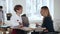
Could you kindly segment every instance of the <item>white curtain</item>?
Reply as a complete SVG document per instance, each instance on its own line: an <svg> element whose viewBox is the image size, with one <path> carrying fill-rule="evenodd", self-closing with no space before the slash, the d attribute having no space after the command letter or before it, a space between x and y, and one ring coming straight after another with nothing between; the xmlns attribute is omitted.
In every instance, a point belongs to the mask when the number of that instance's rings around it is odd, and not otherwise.
<svg viewBox="0 0 60 34"><path fill-rule="evenodd" d="M40 12L40 8L43 6L48 6L49 9L52 17L55 18L53 17L54 13L54 5L53 7L54 3L53 1L55 0L26 0L25 3L26 1L26 6L23 6L26 7L26 13L25 11L24 14L25 12L28 17L30 21L36 20L40 20L38 21L42 20L43 17L41 16ZM13 0L7 0L6 1L7 10L6 13L10 13L8 12L13 13L12 10L13 12L13 4L14 6L13 1ZM17 2L16 2L17 4L19 3ZM15 0L14 0L14 1L17 1ZM22 1L23 0L21 0L21 1ZM19 2L20 2L20 1L19 0ZM24 4L24 3L23 2L23 4ZM24 8L24 9L25 9L25 8Z"/></svg>
<svg viewBox="0 0 60 34"><path fill-rule="evenodd" d="M32 20L30 21L35 20L42 20L43 17L40 15L40 8L43 6L48 6L49 9L52 17L53 17L54 11L53 4L53 0L26 0L26 13L29 18L29 20Z"/></svg>

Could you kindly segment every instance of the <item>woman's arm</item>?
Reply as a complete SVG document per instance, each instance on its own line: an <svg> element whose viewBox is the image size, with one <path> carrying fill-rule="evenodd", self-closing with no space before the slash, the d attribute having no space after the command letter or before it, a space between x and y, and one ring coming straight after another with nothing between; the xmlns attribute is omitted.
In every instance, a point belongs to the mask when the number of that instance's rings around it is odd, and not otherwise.
<svg viewBox="0 0 60 34"><path fill-rule="evenodd" d="M47 29L47 30L52 32L53 30L54 32L53 23L53 22L51 18L50 17L46 17L44 21L45 25L44 25Z"/></svg>

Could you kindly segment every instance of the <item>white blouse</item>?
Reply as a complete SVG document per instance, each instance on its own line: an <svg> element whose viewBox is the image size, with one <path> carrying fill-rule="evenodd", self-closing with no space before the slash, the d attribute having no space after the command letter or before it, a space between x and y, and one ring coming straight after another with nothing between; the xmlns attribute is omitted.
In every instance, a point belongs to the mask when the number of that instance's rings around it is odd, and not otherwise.
<svg viewBox="0 0 60 34"><path fill-rule="evenodd" d="M21 24L18 23L22 23L22 21L21 14L19 17L17 14L13 15L12 14L11 21L10 19L12 28L13 26L17 26Z"/></svg>

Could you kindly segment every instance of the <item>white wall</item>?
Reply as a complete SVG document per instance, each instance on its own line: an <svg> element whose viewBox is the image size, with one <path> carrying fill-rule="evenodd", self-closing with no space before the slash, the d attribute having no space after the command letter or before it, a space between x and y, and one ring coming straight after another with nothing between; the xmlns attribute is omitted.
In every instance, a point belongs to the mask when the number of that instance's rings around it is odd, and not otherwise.
<svg viewBox="0 0 60 34"><path fill-rule="evenodd" d="M54 0L54 15L55 19L60 19L60 4L59 6L60 0Z"/></svg>
<svg viewBox="0 0 60 34"><path fill-rule="evenodd" d="M59 6L60 0L54 0L54 22L55 30L59 30L60 32L60 4Z"/></svg>

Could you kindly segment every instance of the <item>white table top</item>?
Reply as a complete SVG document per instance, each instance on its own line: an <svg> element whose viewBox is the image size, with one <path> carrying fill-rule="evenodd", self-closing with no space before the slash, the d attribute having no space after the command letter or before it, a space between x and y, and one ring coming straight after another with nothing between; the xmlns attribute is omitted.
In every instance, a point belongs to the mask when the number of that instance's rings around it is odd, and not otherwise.
<svg viewBox="0 0 60 34"><path fill-rule="evenodd" d="M20 29L26 31L32 31L37 30L35 31L39 30L37 31L42 31L47 28L42 28L38 27L34 28L26 27L18 28L20 27L14 27L11 29Z"/></svg>

